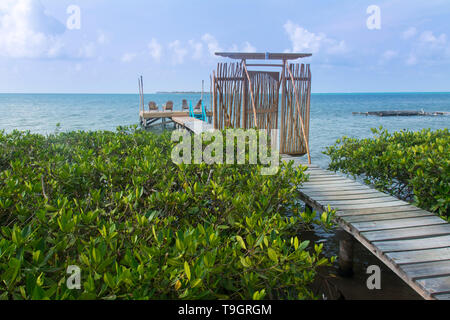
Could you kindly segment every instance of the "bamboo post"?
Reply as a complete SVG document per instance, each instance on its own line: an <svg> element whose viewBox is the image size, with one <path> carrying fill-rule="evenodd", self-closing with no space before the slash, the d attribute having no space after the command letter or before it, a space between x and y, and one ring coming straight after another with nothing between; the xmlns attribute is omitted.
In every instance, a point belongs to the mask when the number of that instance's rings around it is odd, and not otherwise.
<svg viewBox="0 0 450 320"><path fill-rule="evenodd" d="M244 129L248 129L248 117L247 113L248 105L248 90L249 86L248 85L248 81L246 77L243 77L243 120L243 127Z"/></svg>
<svg viewBox="0 0 450 320"><path fill-rule="evenodd" d="M142 100L141 85L141 80L142 79L138 78L138 82L139 94L139 100L140 98L139 105L139 111L142 111Z"/></svg>
<svg viewBox="0 0 450 320"><path fill-rule="evenodd" d="M212 83L212 101L213 117L213 121L214 129L218 129L218 116L217 109L216 84L216 78L215 73L213 70Z"/></svg>
<svg viewBox="0 0 450 320"><path fill-rule="evenodd" d="M285 147L285 142L286 124L284 120L285 114L286 94L286 81L285 72L286 64L286 60L283 60L282 75L281 79L282 83L281 108L281 130L280 143L280 147L281 153L284 153ZM278 114L277 117L278 119Z"/></svg>
<svg viewBox="0 0 450 320"><path fill-rule="evenodd" d="M303 119L300 107L299 100L299 95L297 86L295 84L295 79L292 73L292 72L286 62L286 69L288 70L292 83L294 89L296 94L296 100L297 110L300 118L302 133L304 138L307 151L308 159L308 163L311 164L311 159L308 139L307 139L303 121Z"/></svg>
<svg viewBox="0 0 450 320"><path fill-rule="evenodd" d="M145 98L144 89L143 76L141 76L142 88L142 110L145 111Z"/></svg>
<svg viewBox="0 0 450 320"><path fill-rule="evenodd" d="M247 77L249 85L250 90L250 94L252 102L254 117L254 124L257 129L258 127L256 112L256 108L255 101L253 94L252 85L250 77L246 66L246 62L244 60L243 63L243 67Z"/></svg>
<svg viewBox="0 0 450 320"><path fill-rule="evenodd" d="M210 106L211 110L213 113L213 118L209 117L208 116L209 123L212 123L213 119L215 115L214 113L213 102L213 83L212 76L210 76Z"/></svg>
<svg viewBox="0 0 450 320"><path fill-rule="evenodd" d="M140 98L139 107L140 120L141 124L145 127L145 119L143 116L143 112L145 111L144 106L143 97L142 80L142 76L139 78L138 79L139 97ZM142 111L142 116L141 114Z"/></svg>

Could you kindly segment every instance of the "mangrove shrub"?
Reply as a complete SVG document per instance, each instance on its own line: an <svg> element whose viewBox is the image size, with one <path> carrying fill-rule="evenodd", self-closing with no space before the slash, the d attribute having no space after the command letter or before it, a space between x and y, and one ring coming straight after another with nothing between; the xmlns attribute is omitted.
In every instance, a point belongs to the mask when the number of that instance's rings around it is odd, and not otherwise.
<svg viewBox="0 0 450 320"><path fill-rule="evenodd" d="M331 213L324 214L318 222L312 213L303 213L297 200L298 188L306 179L303 167L296 168L291 164L283 166L275 176L262 176L258 165L196 165L174 164L171 159L172 143L168 134L158 135L133 128L119 128L116 132L103 131L58 133L46 136L24 132L0 133L0 298L9 299L302 299L316 298L309 288L316 275L317 268L333 261L322 256L322 246L303 240L301 232L307 224L318 223L329 224ZM67 286L77 268L80 272L80 287Z"/></svg>
<svg viewBox="0 0 450 320"><path fill-rule="evenodd" d="M374 185L377 189L391 194L401 199L413 202L421 208L435 212L444 217L450 217L450 134L448 129L434 131L427 129L420 131L403 131L391 133L383 129L372 129L375 136L373 138L359 139L344 137L340 139L332 146L328 147L325 153L331 158L329 168L335 171L339 170L346 173L363 178L366 183Z"/></svg>

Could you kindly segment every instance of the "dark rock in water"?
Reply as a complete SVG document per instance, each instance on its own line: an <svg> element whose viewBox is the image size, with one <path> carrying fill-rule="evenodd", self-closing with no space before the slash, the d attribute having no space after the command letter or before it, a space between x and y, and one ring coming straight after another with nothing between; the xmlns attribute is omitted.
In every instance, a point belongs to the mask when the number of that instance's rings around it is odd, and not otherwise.
<svg viewBox="0 0 450 320"><path fill-rule="evenodd" d="M450 112L424 112L423 110L419 111L410 111L398 110L396 111L383 111L361 112L354 112L351 114L356 115L364 115L379 116L383 117L384 116L437 116L450 115Z"/></svg>

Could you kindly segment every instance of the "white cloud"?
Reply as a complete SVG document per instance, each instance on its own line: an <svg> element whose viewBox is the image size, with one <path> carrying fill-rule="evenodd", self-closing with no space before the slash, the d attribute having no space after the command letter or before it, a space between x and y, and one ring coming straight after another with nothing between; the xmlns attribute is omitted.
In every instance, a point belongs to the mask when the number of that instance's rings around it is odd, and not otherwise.
<svg viewBox="0 0 450 320"><path fill-rule="evenodd" d="M244 52L252 53L257 51L255 47L250 44L249 42L245 42L244 46L242 50Z"/></svg>
<svg viewBox="0 0 450 320"><path fill-rule="evenodd" d="M435 35L432 31L423 31L418 37L412 44L411 50L405 62L408 65L415 65L420 63L424 63L430 65L436 64L444 61L446 62L450 62L450 45L447 36L444 32L439 35Z"/></svg>
<svg viewBox="0 0 450 320"><path fill-rule="evenodd" d="M348 51L345 41L338 41L334 39L327 37L327 35L323 33L315 33L311 32L300 26L290 21L287 21L284 26L285 31L288 35L292 44L292 52L309 53L315 53L340 54L344 53ZM285 51L291 51L290 49Z"/></svg>
<svg viewBox="0 0 450 320"><path fill-rule="evenodd" d="M109 40L105 33L102 31L98 31L97 43L101 45L106 44L107 44Z"/></svg>
<svg viewBox="0 0 450 320"><path fill-rule="evenodd" d="M192 50L192 57L193 59L198 60L202 58L203 54L203 44L200 42L195 41L190 39L189 44Z"/></svg>
<svg viewBox="0 0 450 320"><path fill-rule="evenodd" d="M239 49L237 44L234 44L230 47L229 47L227 51L231 52L235 52L239 51Z"/></svg>
<svg viewBox="0 0 450 320"><path fill-rule="evenodd" d="M75 70L76 72L80 72L82 69L82 64L79 63L75 65Z"/></svg>
<svg viewBox="0 0 450 320"><path fill-rule="evenodd" d="M63 43L59 36L64 32L64 25L52 17L47 15L44 8L39 0L1 0L0 5L0 55L12 58L55 58L62 54Z"/></svg>
<svg viewBox="0 0 450 320"><path fill-rule="evenodd" d="M158 39L152 38L151 42L148 45L151 57L156 61L159 62L161 58L162 54L162 47L157 40Z"/></svg>
<svg viewBox="0 0 450 320"><path fill-rule="evenodd" d="M208 33L207 33L202 36L202 40L206 43L208 50L208 51L210 55L215 57L215 53L218 52L222 51L221 47L220 47L218 42L215 37Z"/></svg>
<svg viewBox="0 0 450 320"><path fill-rule="evenodd" d="M80 59L81 58L90 59L94 57L96 52L96 47L94 43L92 42L90 42L80 47L78 55Z"/></svg>
<svg viewBox="0 0 450 320"><path fill-rule="evenodd" d="M199 40L195 39L190 39L187 43L179 40L175 40L171 42L165 47L170 55L168 55L171 60L172 64L181 64L185 62L186 58L197 60L200 60L205 57L211 57L216 58L218 57L214 54L223 50L218 41L213 35L206 33ZM152 57L159 62L163 56L162 57L163 46L154 37L148 46ZM240 46L234 44L226 50L231 51L256 52L256 48L250 43L247 41ZM122 56L122 61L126 57Z"/></svg>
<svg viewBox="0 0 450 320"><path fill-rule="evenodd" d="M406 61L406 64L409 65L416 65L418 61L417 62L417 57L413 54L411 53L408 57Z"/></svg>
<svg viewBox="0 0 450 320"><path fill-rule="evenodd" d="M182 48L181 42L178 40L174 40L176 41L171 42L168 47L171 52L172 50L172 60L173 64L182 64L184 61L184 59L188 52L183 46Z"/></svg>
<svg viewBox="0 0 450 320"><path fill-rule="evenodd" d="M136 58L137 54L133 53L127 53L123 54L123 55L121 59L122 62L127 63L132 61Z"/></svg>
<svg viewBox="0 0 450 320"><path fill-rule="evenodd" d="M413 37L417 34L417 31L415 27L412 27L408 28L408 29L404 31L402 35L404 39L409 39Z"/></svg>
<svg viewBox="0 0 450 320"><path fill-rule="evenodd" d="M386 50L382 55L382 60L387 61L391 60L396 57L398 56L398 52L393 50Z"/></svg>
<svg viewBox="0 0 450 320"><path fill-rule="evenodd" d="M430 31L426 31L421 34L420 38L420 42L425 45L430 45L434 47L441 47L446 45L447 43L447 38L446 34L441 34L441 35L437 37Z"/></svg>

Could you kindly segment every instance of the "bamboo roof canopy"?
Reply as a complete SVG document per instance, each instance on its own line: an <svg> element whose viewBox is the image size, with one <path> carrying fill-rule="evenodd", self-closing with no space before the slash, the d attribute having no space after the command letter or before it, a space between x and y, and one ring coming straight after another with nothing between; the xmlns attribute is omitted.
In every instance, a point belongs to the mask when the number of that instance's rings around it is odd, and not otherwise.
<svg viewBox="0 0 450 320"><path fill-rule="evenodd" d="M308 53L256 53L234 52L216 52L215 54L218 56L234 59L244 60L248 59L249 60L295 60L300 58L304 58L312 56L312 54Z"/></svg>

